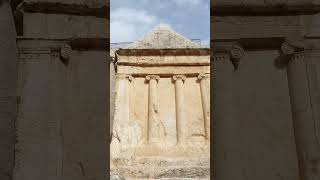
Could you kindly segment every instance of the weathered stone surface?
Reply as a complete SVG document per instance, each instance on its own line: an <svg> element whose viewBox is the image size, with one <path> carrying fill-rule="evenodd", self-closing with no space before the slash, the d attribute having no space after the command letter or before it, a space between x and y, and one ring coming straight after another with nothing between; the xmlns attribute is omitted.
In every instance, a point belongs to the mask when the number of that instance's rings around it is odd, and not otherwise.
<svg viewBox="0 0 320 180"><path fill-rule="evenodd" d="M14 20L12 15L10 5L8 1L1 1L0 4L0 180L10 180L12 175L14 164L14 158L15 132L15 123L17 108L16 104L17 102L17 75L18 71L17 67L18 61L18 53L16 45L16 35L14 24Z"/></svg>
<svg viewBox="0 0 320 180"><path fill-rule="evenodd" d="M200 73L209 73L210 71L210 67L206 66L199 66L195 67L185 66L169 66L165 68L153 67L130 66L119 66L118 68L118 72L121 73L130 73L130 74L139 76L139 74L160 74L166 76L176 74L176 75L181 74L189 74L195 76L196 76Z"/></svg>
<svg viewBox="0 0 320 180"><path fill-rule="evenodd" d="M15 173L13 178L17 180L34 179L55 179L61 176L62 160L62 132L61 125L63 118L64 101L63 99L64 75L63 64L58 59L56 55L52 55L49 47L46 49L35 51L21 51L20 58L20 69L19 89L20 99L17 123L17 137L16 152Z"/></svg>
<svg viewBox="0 0 320 180"><path fill-rule="evenodd" d="M28 13L27 13L23 13L23 26L22 30L24 38L32 38L55 39L83 38L93 38L97 39L102 38L109 38L109 30L107 25L110 22L106 19L88 16L61 15L53 14Z"/></svg>
<svg viewBox="0 0 320 180"><path fill-rule="evenodd" d="M66 107L65 111L66 116L62 123L63 129L63 138L64 142L63 147L63 179L68 180L76 180L81 177L82 178L100 180L104 180L106 176L110 172L106 172L107 166L107 157L109 153L108 142L109 137L108 130L109 126L108 101L107 102L109 92L108 85L108 63L106 59L108 53L101 51L73 51L71 58L66 70L67 76L65 91Z"/></svg>
<svg viewBox="0 0 320 180"><path fill-rule="evenodd" d="M244 1L217 0L211 2L211 42L216 44L226 41L234 41L242 46L245 51L244 57L240 59L237 70L233 69L230 59L226 61L225 65L229 62L229 67L221 65L218 61L214 63L213 70L215 74L213 83L214 89L214 96L212 100L214 107L214 135L215 139L213 164L214 178L221 180L238 179L307 179L319 179L317 143L318 124L317 119L318 114L317 95L317 64L314 60L318 50L319 29L318 25L320 9L319 5L320 1L303 0L263 1L248 0ZM281 48L283 53L278 54Z"/></svg>
<svg viewBox="0 0 320 180"><path fill-rule="evenodd" d="M229 16L217 16L211 19L211 32L213 39L229 39L252 38L261 38L281 37L285 37L289 35L293 36L297 36L301 35L301 31L300 18L297 16L289 16L291 15L285 16L235 16L231 15Z"/></svg>
<svg viewBox="0 0 320 180"><path fill-rule="evenodd" d="M15 21L19 37L17 40L20 57L19 66L19 73L17 133L16 153L14 158L7 153L5 159L0 156L0 179L33 180L43 179L48 180L94 180L106 179L109 175L106 159L109 153L108 142L111 136L107 133L109 126L109 113L107 97L109 93L109 78L108 47L109 1L89 0L78 1L68 0L64 1L58 0L19 0L10 2L14 9ZM5 7L8 11L7 15L1 13L6 11L0 11L0 24L6 22L6 28L13 30L10 34L5 34L5 40L14 40L3 47L12 46L16 40L9 37L15 37L13 25L8 26L10 21L1 21L9 18L9 5L0 1L0 8ZM15 160L14 176L10 177L13 170L3 168L1 163L6 161L10 167L14 164L9 164L10 159ZM15 73L11 78L16 78L17 74L12 67L18 67L14 65L0 66L7 68L3 72L9 71ZM0 55L4 51L12 52L0 47ZM10 56L10 62L15 63L15 58ZM14 127L12 121L12 128L7 127L6 132ZM14 133L11 138L14 146ZM1 142L7 141L1 137Z"/></svg>
<svg viewBox="0 0 320 180"><path fill-rule="evenodd" d="M184 48L200 48L200 45L197 44L193 42L179 34L175 32L169 27L165 25L159 25L154 29L145 35L145 36L142 40L135 42L127 47L129 49L165 49Z"/></svg>
<svg viewBox="0 0 320 180"><path fill-rule="evenodd" d="M119 65L126 65L147 66L157 66L155 65L162 66L166 66L164 65L171 66L177 66L190 65L199 66L201 65L206 66L210 65L210 58L209 54L205 56L119 56L118 54L117 63Z"/></svg>
<svg viewBox="0 0 320 180"><path fill-rule="evenodd" d="M61 42L38 40L19 40L20 62L20 85L19 90L21 97L18 121L17 119L18 138L16 158L15 174L14 179L33 179L97 179L105 179L107 166L106 158L108 153L107 143L109 138L107 132L109 126L107 121L108 103L106 100L109 91L107 87L108 81L107 77L108 67L106 59L108 52L96 51L71 51L70 58L67 63L61 60L58 48Z"/></svg>
<svg viewBox="0 0 320 180"><path fill-rule="evenodd" d="M235 70L229 59L225 59L225 64L215 59L212 70L215 72L213 82L213 98L212 98L214 126L213 132L214 142L213 164L214 178L222 180L236 179L240 180L257 179L264 180L276 180L280 178L297 180L299 179L292 120L287 74L285 70L278 67L275 62L279 55L278 50L250 51L247 50L244 57L241 59L237 70Z"/></svg>
<svg viewBox="0 0 320 180"><path fill-rule="evenodd" d="M236 14L244 14L242 15L249 14L260 14L258 13L264 14L268 13L269 14L277 14L294 13L292 14L300 13L305 14L317 12L320 10L320 1L316 0L242 0L238 1L226 0L211 0L211 10L212 14L218 13L218 14L222 13L227 15Z"/></svg>
<svg viewBox="0 0 320 180"><path fill-rule="evenodd" d="M26 4L33 3L33 4L40 3L52 3L53 5L56 4L65 4L80 5L84 5L88 7L89 8L94 8L106 6L108 5L109 1L103 0L23 0Z"/></svg>
<svg viewBox="0 0 320 180"><path fill-rule="evenodd" d="M208 179L210 174L209 153L210 149L209 126L207 112L203 110L202 97L210 98L208 80L204 79L201 86L197 75L210 73L209 54L194 54L202 51L200 47L197 51L185 49L185 43L190 41L165 28L165 32L179 37L182 41L169 42L168 47L162 43L167 41L167 37L159 36L159 41L155 41L154 35L159 29L153 31L146 35L145 39L135 43L127 49L116 51L116 88L113 136L111 144L111 170L118 173L127 179L140 179L144 178L151 179L188 179ZM158 51L152 51L146 47L158 49ZM151 42L145 46L142 42ZM140 52L130 48L138 48ZM165 53L161 48L167 48ZM181 47L185 52L181 53Z"/></svg>

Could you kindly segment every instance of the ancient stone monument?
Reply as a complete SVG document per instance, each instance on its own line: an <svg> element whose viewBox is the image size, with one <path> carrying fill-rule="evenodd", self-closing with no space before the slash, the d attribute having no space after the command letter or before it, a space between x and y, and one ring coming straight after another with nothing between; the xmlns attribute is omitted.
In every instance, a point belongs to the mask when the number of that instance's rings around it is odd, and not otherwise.
<svg viewBox="0 0 320 180"><path fill-rule="evenodd" d="M107 168L108 144L108 116L109 70L109 55L108 51L109 43L109 2L104 0L81 0L77 1L71 0L12 0L11 3L13 8L17 33L17 44L20 57L19 62L19 77L17 118L16 123L16 131L17 141L15 149L15 164L13 176L13 180L105 180L108 176Z"/></svg>
<svg viewBox="0 0 320 180"><path fill-rule="evenodd" d="M255 179L264 180L277 180L281 179L302 180L313 180L320 179L319 115L320 111L319 96L319 57L320 31L319 26L320 0L242 0L238 1L226 0L211 0L211 48L213 52L211 67L214 73L212 80L213 92L211 101L213 108L213 154L212 152L214 179L219 180L228 180L232 179L243 180Z"/></svg>
<svg viewBox="0 0 320 180"><path fill-rule="evenodd" d="M210 137L210 82L210 56L209 49L203 48L175 32L170 28L164 25L159 25L141 40L134 43L125 48L114 51L116 69L115 74L116 79L115 84L114 118L113 133L111 145L111 172L122 176L128 179L142 178L146 179L161 178L178 178L209 179Z"/></svg>

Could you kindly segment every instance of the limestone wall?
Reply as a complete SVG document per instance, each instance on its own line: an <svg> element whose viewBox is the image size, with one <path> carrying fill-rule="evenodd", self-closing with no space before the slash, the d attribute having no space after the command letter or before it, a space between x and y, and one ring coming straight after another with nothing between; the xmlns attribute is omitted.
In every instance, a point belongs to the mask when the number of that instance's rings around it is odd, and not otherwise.
<svg viewBox="0 0 320 180"><path fill-rule="evenodd" d="M237 2L221 0L223 1L211 1L211 42L213 54L213 70L216 74L212 80L213 88L212 105L214 123L213 130L214 141L213 158L214 176L215 180L245 179L318 179L320 174L316 172L319 167L319 163L311 163L310 159L316 159L319 153L314 136L319 131L312 128L310 124L318 124L318 119L311 115L311 111L316 114L319 110L315 102L307 98L313 96L315 92L312 87L316 87L317 83L305 77L312 77L311 72L316 73L309 64L313 58L318 57L319 37L317 23L319 11L318 1L241 1Z"/></svg>
<svg viewBox="0 0 320 180"><path fill-rule="evenodd" d="M216 178L220 180L229 179L279 179L279 177L298 180L298 164L296 155L291 108L288 84L287 73L285 69L280 69L275 66L275 62L279 55L277 51L268 50L270 51L247 51L239 64L236 72L232 64L223 64L219 62L214 62L214 68L215 74L213 82L213 97L212 101L214 122L214 127L213 136L215 140L213 146L214 150L213 159Z"/></svg>
<svg viewBox="0 0 320 180"><path fill-rule="evenodd" d="M108 14L108 2L104 1L29 1L14 1L16 10L14 14L18 33L18 48L20 56L19 67L19 92L20 98L17 122L17 138L14 174L13 179L20 180L28 180L47 179L62 180L81 179L85 180L94 179L105 179L110 176L107 167L107 162L109 134L107 134L109 127L109 105L108 100L109 92L109 76L110 64L108 48L108 16L101 16L101 12Z"/></svg>
<svg viewBox="0 0 320 180"><path fill-rule="evenodd" d="M8 1L0 1L0 32L1 30L0 39L0 103L0 180L9 180L13 172L14 161L15 127L15 123L17 107L16 105L17 99L17 73L18 53L16 45L16 40L13 16L11 12L10 5Z"/></svg>

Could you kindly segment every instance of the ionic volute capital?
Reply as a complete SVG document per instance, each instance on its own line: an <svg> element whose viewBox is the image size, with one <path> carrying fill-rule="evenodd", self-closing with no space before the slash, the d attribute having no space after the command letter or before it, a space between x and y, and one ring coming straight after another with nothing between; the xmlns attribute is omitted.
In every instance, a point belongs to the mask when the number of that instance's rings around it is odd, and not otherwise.
<svg viewBox="0 0 320 180"><path fill-rule="evenodd" d="M67 43L63 44L60 48L61 48L60 51L60 55L63 60L69 60L72 52L72 47Z"/></svg>
<svg viewBox="0 0 320 180"><path fill-rule="evenodd" d="M119 79L128 79L130 83L131 82L133 81L133 79L132 75L122 74L118 74L117 77Z"/></svg>
<svg viewBox="0 0 320 180"><path fill-rule="evenodd" d="M245 51L243 47L239 44L235 42L216 42L213 46L213 50L212 55L213 59L216 59L218 58L215 58L215 54L226 54L224 57L228 56L228 59L231 60L232 64L233 64L235 69L237 69L238 66L241 59L245 54ZM217 59L221 59L222 58L219 58ZM221 55L218 56L221 57Z"/></svg>
<svg viewBox="0 0 320 180"><path fill-rule="evenodd" d="M159 75L147 75L146 78L147 81L153 80L153 79L157 81L161 78L160 77Z"/></svg>
<svg viewBox="0 0 320 180"><path fill-rule="evenodd" d="M204 73L198 75L198 77L199 80L205 79L209 79L210 78L210 74L202 74Z"/></svg>
<svg viewBox="0 0 320 180"><path fill-rule="evenodd" d="M281 45L281 52L285 55L291 55L297 52L300 52L304 50L305 48L304 42L302 41L298 41L294 42L283 42Z"/></svg>
<svg viewBox="0 0 320 180"><path fill-rule="evenodd" d="M178 80L182 80L183 83L186 79L186 76L184 75L174 75L172 78L174 82Z"/></svg>

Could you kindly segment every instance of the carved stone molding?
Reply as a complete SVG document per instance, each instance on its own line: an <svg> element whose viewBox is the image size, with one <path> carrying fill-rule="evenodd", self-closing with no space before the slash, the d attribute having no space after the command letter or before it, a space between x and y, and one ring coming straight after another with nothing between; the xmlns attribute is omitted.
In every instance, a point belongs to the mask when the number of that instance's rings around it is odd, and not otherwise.
<svg viewBox="0 0 320 180"><path fill-rule="evenodd" d="M42 56L46 54L51 54L51 56L61 60L65 63L70 59L72 52L73 49L70 44L66 41L46 41L44 40L36 42L36 41L28 39L20 39L18 42L18 49L21 57L28 57L25 59L31 59L29 60L35 59L39 59L39 56Z"/></svg>
<svg viewBox="0 0 320 180"><path fill-rule="evenodd" d="M155 79L158 83L158 81L160 78L160 76L158 75L147 75L146 78L147 81L149 81L153 79Z"/></svg>
<svg viewBox="0 0 320 180"><path fill-rule="evenodd" d="M174 82L178 80L182 80L183 83L186 79L186 76L184 75L174 75L172 79L173 79Z"/></svg>

